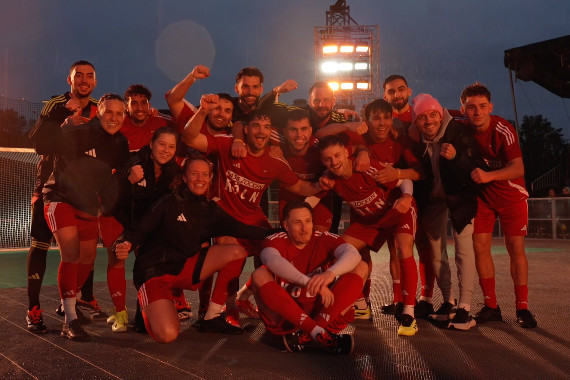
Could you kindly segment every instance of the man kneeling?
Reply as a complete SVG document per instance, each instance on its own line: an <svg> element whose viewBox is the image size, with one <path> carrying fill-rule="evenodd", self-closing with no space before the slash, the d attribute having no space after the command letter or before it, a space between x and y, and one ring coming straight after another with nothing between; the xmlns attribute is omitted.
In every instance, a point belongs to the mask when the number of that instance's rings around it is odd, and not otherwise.
<svg viewBox="0 0 570 380"><path fill-rule="evenodd" d="M336 335L354 319L353 303L358 298L368 274L367 264L363 262L357 250L337 235L326 232L314 231L312 209L309 204L301 200L288 202L283 211L283 226L286 231L274 234L266 238L265 247L261 252L261 261L265 264L252 273L252 283L261 317L267 329L273 334L282 335L285 346L289 352L298 352L314 341L334 353L349 354L353 347L353 337L348 334Z"/></svg>

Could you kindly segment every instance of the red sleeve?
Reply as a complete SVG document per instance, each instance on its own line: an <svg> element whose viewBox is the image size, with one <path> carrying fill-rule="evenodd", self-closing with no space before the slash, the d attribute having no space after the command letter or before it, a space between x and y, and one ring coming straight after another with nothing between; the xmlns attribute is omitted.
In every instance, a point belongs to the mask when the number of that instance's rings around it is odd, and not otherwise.
<svg viewBox="0 0 570 380"><path fill-rule="evenodd" d="M189 105L188 105L185 101L181 112L178 118L174 120L174 126L177 131L177 132L181 134L184 129L184 128L187 123L195 113L192 110Z"/></svg>
<svg viewBox="0 0 570 380"><path fill-rule="evenodd" d="M285 187L290 187L296 184L300 180L298 176L294 173L288 163L283 159L278 158L274 158L274 161L277 166L276 171L277 169L278 175L278 181Z"/></svg>
<svg viewBox="0 0 570 380"><path fill-rule="evenodd" d="M206 136L208 145L207 150L205 153L208 154L223 152L227 152L229 154L233 141L233 137L227 135L223 135L213 136L209 134L203 134Z"/></svg>

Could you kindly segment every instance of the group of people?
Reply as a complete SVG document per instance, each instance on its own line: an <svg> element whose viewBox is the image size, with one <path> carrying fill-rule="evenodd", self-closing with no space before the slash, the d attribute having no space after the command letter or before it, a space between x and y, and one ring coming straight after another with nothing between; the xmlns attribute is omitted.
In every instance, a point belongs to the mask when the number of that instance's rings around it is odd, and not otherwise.
<svg viewBox="0 0 570 380"><path fill-rule="evenodd" d="M269 332L281 336L288 351L296 352L312 344L343 355L352 351L354 337L341 331L356 318L372 319L370 300L372 255L386 243L390 252L390 271L393 281L393 299L381 308L398 320L398 335L413 336L418 330L416 318L427 318L446 327L467 331L477 323L502 319L495 292L495 275L490 241L497 216L504 232L515 291L517 320L521 327L532 328L538 324L528 308L527 265L524 246L527 222L527 194L523 179L524 169L516 132L506 120L492 114L491 93L479 82L464 89L455 118L430 94L419 94L410 101L412 91L402 75L391 75L383 82L384 98L371 101L361 112L335 109L334 90L324 81L310 86L307 109L279 103L278 95L295 90L299 85L290 78L263 96L264 76L258 68L246 67L236 75L235 98L226 93L202 95L198 109L183 99L194 82L211 76L209 68L199 65L165 95L172 119L157 115L150 105L151 92L141 84L130 85L123 96L105 93L98 102L90 97L96 85L95 67L85 60L72 64L67 80L71 91L48 101L30 135L41 158L32 201L32 242L28 256L28 329L39 334L46 331L38 298L46 266L46 253L54 236L62 258L57 275L61 301L58 312L65 317L61 335L72 340L88 340L82 308L94 319L106 318L114 332L127 331L125 260L132 250L136 255L132 279L138 292L135 328L148 332L157 342L168 343L178 338L181 320L190 317L184 290L200 291L199 331L241 334L240 314L261 319ZM107 282L115 310L106 316L93 296L93 265L99 239L108 250ZM274 181L278 182L280 229L273 229L268 220L264 194ZM460 297L456 303L446 246L448 217L452 227ZM485 298L485 306L473 317L470 312L476 272ZM351 207L351 223L342 236L337 235L342 200ZM253 255L255 268L248 281L239 288L240 277L247 257ZM432 301L436 281L444 301L436 310ZM421 293L417 300L418 267L413 254L414 243L418 252Z"/></svg>

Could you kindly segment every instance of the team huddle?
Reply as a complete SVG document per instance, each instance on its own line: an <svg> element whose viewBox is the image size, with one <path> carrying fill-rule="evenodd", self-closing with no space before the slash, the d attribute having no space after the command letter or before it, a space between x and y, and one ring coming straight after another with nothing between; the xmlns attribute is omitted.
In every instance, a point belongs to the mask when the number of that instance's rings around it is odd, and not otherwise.
<svg viewBox="0 0 570 380"><path fill-rule="evenodd" d="M82 325L88 319L105 319L115 333L127 331L125 258L134 251L133 282L138 293L134 330L148 333L156 342L169 343L178 337L181 321L192 316L183 290L198 290L200 300L196 325L200 332L242 334L240 315L261 319L269 332L282 337L286 350L296 353L309 345L348 355L354 347L353 335L341 332L355 319L371 319L371 255L387 243L394 297L381 308L383 314L393 314L398 323L397 335L412 336L418 332L416 318L430 319L438 326L466 331L480 323L503 320L495 292L495 273L491 250L492 232L498 217L505 237L515 292L517 321L522 328L534 328L538 323L528 308L528 267L524 246L528 216L523 161L515 129L505 120L492 114L490 90L478 82L465 88L460 97L460 112L447 110L430 94L419 94L410 100L412 91L403 75L391 75L383 82L384 96L365 105L363 111L335 110L334 92L326 82L316 82L309 90L308 107L286 105L277 98L299 86L290 78L263 96L264 75L256 67L246 67L236 75L236 98L226 93L202 95L198 109L183 99L193 83L210 76L209 68L199 65L165 95L172 117L161 116L150 104L152 93L141 84L130 85L124 95L104 94L98 101L90 97L97 83L94 65L85 60L73 63L67 80L71 90L48 101L30 135L40 159L32 201L32 242L28 256L28 330L38 333L46 332L39 296L52 237L58 243L61 259L57 277L61 303L57 312L65 318L61 335L72 340L90 340ZM115 310L108 316L93 297L93 268L99 240L108 251L107 284ZM274 181L278 182L280 229L273 229L267 218L267 190ZM455 298L446 246L449 219L454 240L459 299ZM476 272L484 296L485 306L472 316L471 307ZM340 237L338 232L342 201L350 206L350 224ZM253 256L255 269L240 289L240 277L248 256ZM437 281L444 302L435 309L432 296ZM417 300L418 272L422 290ZM413 257L414 243L420 263Z"/></svg>

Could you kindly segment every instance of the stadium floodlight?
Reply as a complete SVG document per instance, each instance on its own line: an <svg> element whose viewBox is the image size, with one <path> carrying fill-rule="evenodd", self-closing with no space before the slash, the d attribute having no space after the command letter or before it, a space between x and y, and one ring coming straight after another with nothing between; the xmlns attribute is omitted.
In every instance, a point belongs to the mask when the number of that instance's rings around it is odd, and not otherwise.
<svg viewBox="0 0 570 380"><path fill-rule="evenodd" d="M354 69L357 70L367 70L368 68L368 64L365 62L358 62L354 64Z"/></svg>
<svg viewBox="0 0 570 380"><path fill-rule="evenodd" d="M337 62L333 61L326 61L322 63L321 67L321 71L324 73L336 73L338 70L338 66Z"/></svg>
<svg viewBox="0 0 570 380"><path fill-rule="evenodd" d="M368 90L369 88L370 87L368 82L357 82L356 84L356 88L362 90Z"/></svg>
<svg viewBox="0 0 570 380"><path fill-rule="evenodd" d="M339 83L337 82L328 82L328 84L331 88L333 91L337 91L339 88Z"/></svg>
<svg viewBox="0 0 570 380"><path fill-rule="evenodd" d="M338 64L338 70L341 71L349 71L353 70L353 66L352 63L348 62L342 62Z"/></svg>
<svg viewBox="0 0 570 380"><path fill-rule="evenodd" d="M350 90L354 89L354 83L350 82L342 82L340 85L340 89L343 90Z"/></svg>
<svg viewBox="0 0 570 380"><path fill-rule="evenodd" d="M338 51L338 46L336 45L327 45L323 46L323 54L328 54L337 53Z"/></svg>
<svg viewBox="0 0 570 380"><path fill-rule="evenodd" d="M343 53L353 53L355 48L354 45L341 45L340 48L340 52Z"/></svg>
<svg viewBox="0 0 570 380"><path fill-rule="evenodd" d="M365 53L369 51L369 47L367 46L356 46L356 52L358 52Z"/></svg>

